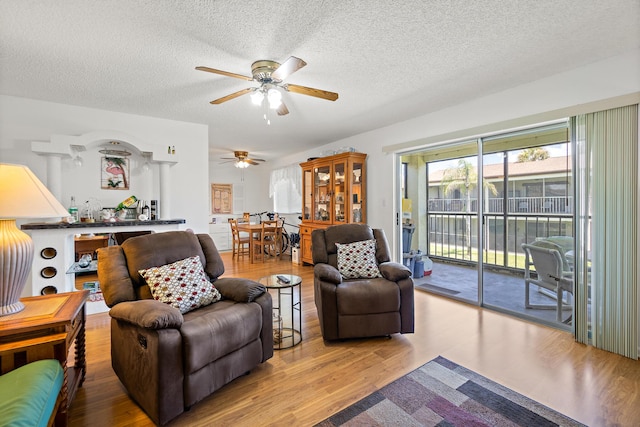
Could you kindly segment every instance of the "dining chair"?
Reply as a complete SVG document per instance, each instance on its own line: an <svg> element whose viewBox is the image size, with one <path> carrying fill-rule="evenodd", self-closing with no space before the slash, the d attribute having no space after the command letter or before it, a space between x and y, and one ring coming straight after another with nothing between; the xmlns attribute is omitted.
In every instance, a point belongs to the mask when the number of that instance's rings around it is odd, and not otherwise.
<svg viewBox="0 0 640 427"><path fill-rule="evenodd" d="M261 222L262 228L257 238L251 241L253 253L253 256L251 262L255 262L256 255L260 256L261 262L264 262L266 253L279 259L281 252L276 250L277 244L281 244L282 234L282 227L281 220L269 220Z"/></svg>
<svg viewBox="0 0 640 427"><path fill-rule="evenodd" d="M270 255L275 256L279 261L282 250L283 237L284 223L284 219L277 219L276 222L275 237L272 241L272 243L269 248Z"/></svg>
<svg viewBox="0 0 640 427"><path fill-rule="evenodd" d="M237 219L229 219L229 223L231 227L233 243L232 241L232 258L238 256L238 257L250 254L250 248L251 240L249 235L241 235L237 227Z"/></svg>

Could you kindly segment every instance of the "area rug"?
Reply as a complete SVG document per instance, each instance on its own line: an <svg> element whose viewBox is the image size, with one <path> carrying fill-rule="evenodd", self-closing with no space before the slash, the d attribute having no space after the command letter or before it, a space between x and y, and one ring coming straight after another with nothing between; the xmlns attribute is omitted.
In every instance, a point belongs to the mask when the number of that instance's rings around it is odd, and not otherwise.
<svg viewBox="0 0 640 427"><path fill-rule="evenodd" d="M320 427L345 426L514 426L582 426L584 425L551 409L440 356L316 425Z"/></svg>

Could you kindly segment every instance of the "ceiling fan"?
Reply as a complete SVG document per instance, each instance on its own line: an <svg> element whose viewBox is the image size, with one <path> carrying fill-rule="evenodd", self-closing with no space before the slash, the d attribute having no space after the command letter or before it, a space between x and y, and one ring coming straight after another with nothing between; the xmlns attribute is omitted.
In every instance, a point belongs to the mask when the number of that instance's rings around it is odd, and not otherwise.
<svg viewBox="0 0 640 427"><path fill-rule="evenodd" d="M229 161L235 161L235 167L240 168L246 168L250 165L259 165L259 162L265 162L265 159L252 158L254 159L248 157L248 151L234 151L234 158L224 157L220 159L228 161L220 163L226 163Z"/></svg>
<svg viewBox="0 0 640 427"><path fill-rule="evenodd" d="M266 98L270 108L276 110L277 114L281 116L290 113L282 100L282 95L278 88L291 92L333 101L339 98L337 93L293 84L284 83L284 79L308 64L301 59L291 55L283 64L270 60L258 60L251 65L252 77L202 66L195 67L198 70L259 83L259 87L250 87L211 101L210 104L220 104L251 92L252 103L261 106Z"/></svg>

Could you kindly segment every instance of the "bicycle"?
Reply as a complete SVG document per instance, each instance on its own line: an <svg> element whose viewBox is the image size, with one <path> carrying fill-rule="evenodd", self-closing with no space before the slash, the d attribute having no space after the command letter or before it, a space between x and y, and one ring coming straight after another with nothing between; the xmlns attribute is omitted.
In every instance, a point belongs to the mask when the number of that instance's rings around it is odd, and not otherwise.
<svg viewBox="0 0 640 427"><path fill-rule="evenodd" d="M282 220L283 224L282 231L282 244L279 251L275 254L278 255L285 253L289 248L289 246L298 246L300 241L300 237L299 233L289 233L284 226L287 225L294 228L299 229L299 225L290 223L287 223L285 217L279 216L278 219ZM270 221L274 221L276 213L264 211L264 212L250 214L250 217L256 216L260 225L263 221L263 215L265 215ZM269 252L265 247L265 255Z"/></svg>

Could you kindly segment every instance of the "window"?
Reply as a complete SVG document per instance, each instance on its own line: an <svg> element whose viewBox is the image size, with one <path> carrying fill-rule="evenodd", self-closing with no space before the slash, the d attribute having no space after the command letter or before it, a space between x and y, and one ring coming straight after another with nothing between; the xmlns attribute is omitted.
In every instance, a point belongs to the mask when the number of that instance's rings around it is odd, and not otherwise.
<svg viewBox="0 0 640 427"><path fill-rule="evenodd" d="M300 212L302 204L301 189L301 183L302 179L301 172L301 168L297 165L293 165L286 168L279 169L272 171L270 179L270 195L273 199L273 208L274 212L283 213L291 213Z"/></svg>

